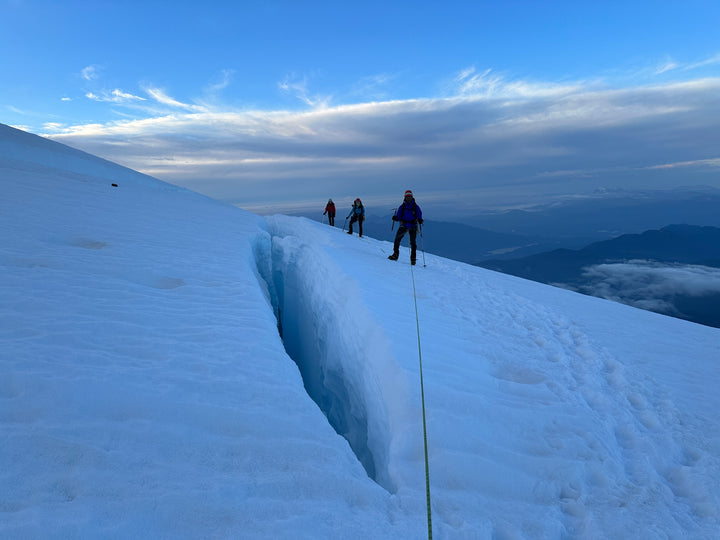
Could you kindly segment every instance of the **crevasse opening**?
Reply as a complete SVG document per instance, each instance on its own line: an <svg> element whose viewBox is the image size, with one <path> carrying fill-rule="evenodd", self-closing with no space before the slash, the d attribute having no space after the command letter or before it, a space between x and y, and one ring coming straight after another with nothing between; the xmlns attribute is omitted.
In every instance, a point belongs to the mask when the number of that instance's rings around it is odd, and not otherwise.
<svg viewBox="0 0 720 540"><path fill-rule="evenodd" d="M388 472L389 431L380 390L368 372L366 336L361 335L356 326L352 306L343 306L347 298L341 298L347 288L342 282L343 277L334 275L320 251L294 237L283 237L275 235L272 239L271 260L271 294L278 318L278 326L287 352L299 368L307 393L319 407L337 433L346 439L370 478L392 493L395 489ZM267 270L261 273L266 280Z"/></svg>

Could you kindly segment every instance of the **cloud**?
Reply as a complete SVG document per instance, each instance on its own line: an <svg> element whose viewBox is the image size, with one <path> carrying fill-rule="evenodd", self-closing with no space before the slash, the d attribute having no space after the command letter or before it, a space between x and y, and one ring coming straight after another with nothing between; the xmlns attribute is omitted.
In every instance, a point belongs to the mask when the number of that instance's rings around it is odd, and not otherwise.
<svg viewBox="0 0 720 540"><path fill-rule="evenodd" d="M84 95L89 99L100 102L123 103L138 101L145 101L145 98L124 92L118 89L116 89L109 92L101 92L99 95L92 92L88 92Z"/></svg>
<svg viewBox="0 0 720 540"><path fill-rule="evenodd" d="M387 99L390 91L389 84L395 80L397 76L393 74L383 73L363 77L356 82L348 95L354 98L359 98L365 101L377 101Z"/></svg>
<svg viewBox="0 0 720 540"><path fill-rule="evenodd" d="M126 92L119 89L115 89L111 91L104 90L97 92L86 92L85 97L93 101L109 103L127 106L144 111L148 115L155 116L159 118L171 111L175 111L179 110L194 113L206 113L210 112L208 107L203 105L184 103L170 96L162 89L154 87L147 87L143 89L148 98Z"/></svg>
<svg viewBox="0 0 720 540"><path fill-rule="evenodd" d="M308 82L306 77L299 79L288 76L282 82L278 83L278 88L284 92L292 95L308 106L313 107L326 107L330 104L331 96L321 96L317 95L311 96L308 87Z"/></svg>
<svg viewBox="0 0 720 540"><path fill-rule="evenodd" d="M217 93L225 89L229 86L231 81L234 74L234 70L230 69L225 69L220 71L213 81L212 81L206 86L205 91L208 94L212 95Z"/></svg>
<svg viewBox="0 0 720 540"><path fill-rule="evenodd" d="M681 296L698 297L720 293L720 268L716 268L696 265L666 264L647 261L628 261L630 262L596 265L585 269L584 276L589 282L581 288L581 292L662 313L678 314L674 304L675 298Z"/></svg>
<svg viewBox="0 0 720 540"><path fill-rule="evenodd" d="M655 73L657 75L661 74L677 69L680 65L671 59L667 59L656 68Z"/></svg>
<svg viewBox="0 0 720 540"><path fill-rule="evenodd" d="M206 107L190 104L183 103L167 95L164 90L157 88L145 88L145 90L149 96L159 103L166 106L177 109L182 109L197 112L208 112Z"/></svg>
<svg viewBox="0 0 720 540"><path fill-rule="evenodd" d="M458 91L461 95L474 94L492 94L501 84L502 78L495 76L491 76L491 69L487 69L482 73L478 74L474 67L462 70L455 78L455 82L458 86Z"/></svg>
<svg viewBox="0 0 720 540"><path fill-rule="evenodd" d="M86 67L81 70L81 77L87 81L91 81L95 80L99 78L99 73L100 67L95 65L91 65Z"/></svg>
<svg viewBox="0 0 720 540"><path fill-rule="evenodd" d="M328 100L311 97L306 79L286 79L280 87L310 106L309 110L239 110L181 102L159 88L146 88L147 100L123 92L93 95L123 107L141 107L147 116L100 124L67 126L45 133L52 138L172 182L241 205L278 204L362 189L365 198L380 197L411 185L428 199L456 204L460 192L465 203L481 207L543 202L558 197L589 193L602 186L644 189L704 184L720 186L718 179L705 171L716 169L720 153L717 143L717 119L720 115L720 79L699 79L666 84L615 89L577 83L563 84L512 81L470 68L455 76L457 91L448 97L404 100L390 100L331 106Z"/></svg>
<svg viewBox="0 0 720 540"><path fill-rule="evenodd" d="M493 99L521 99L548 98L566 95L582 90L584 85L580 82L570 84L542 83L532 81L508 80L502 76L494 73L490 68L478 74L476 67L470 67L460 71L453 79L456 93L462 96L483 97Z"/></svg>
<svg viewBox="0 0 720 540"><path fill-rule="evenodd" d="M685 167L701 167L706 168L708 167L713 168L720 167L720 157L715 159L706 159L689 161L672 163L667 163L646 167L650 170L659 169L671 169Z"/></svg>
<svg viewBox="0 0 720 540"><path fill-rule="evenodd" d="M692 70L704 67L720 64L720 53L700 61L689 64L684 69L688 70Z"/></svg>

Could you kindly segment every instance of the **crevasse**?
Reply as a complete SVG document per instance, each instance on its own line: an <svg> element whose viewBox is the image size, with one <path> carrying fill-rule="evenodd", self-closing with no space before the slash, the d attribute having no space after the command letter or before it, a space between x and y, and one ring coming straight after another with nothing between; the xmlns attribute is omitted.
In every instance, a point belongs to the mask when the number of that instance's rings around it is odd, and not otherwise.
<svg viewBox="0 0 720 540"><path fill-rule="evenodd" d="M274 228L270 221L271 246L269 255L256 252L260 277L267 282L269 296L278 317L278 324L287 353L296 363L302 376L306 391L323 412L336 432L345 438L370 478L392 493L397 489L388 472L390 433L382 399L382 394L367 358L374 348L368 346L368 341L377 341L376 336L366 335L373 326L366 323L356 326L358 312L353 283L348 284L322 250L293 236L282 236L282 228Z"/></svg>

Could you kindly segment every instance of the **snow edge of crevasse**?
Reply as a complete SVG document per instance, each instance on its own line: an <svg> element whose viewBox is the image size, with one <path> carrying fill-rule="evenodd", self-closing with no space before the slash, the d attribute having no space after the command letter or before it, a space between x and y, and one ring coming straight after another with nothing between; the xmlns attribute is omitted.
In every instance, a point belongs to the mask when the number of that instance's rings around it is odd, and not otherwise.
<svg viewBox="0 0 720 540"><path fill-rule="evenodd" d="M263 253L267 248L255 248L258 271L268 287L268 295L279 321L286 350L300 370L306 391L322 411L336 432L345 438L370 478L392 494L398 490L398 480L392 472L391 449L403 408L396 405L398 401L407 403L404 374L391 354L387 336L371 315L363 303L358 285L342 271L324 250L322 242L310 243L292 234L281 216L266 217L270 243L270 254Z"/></svg>

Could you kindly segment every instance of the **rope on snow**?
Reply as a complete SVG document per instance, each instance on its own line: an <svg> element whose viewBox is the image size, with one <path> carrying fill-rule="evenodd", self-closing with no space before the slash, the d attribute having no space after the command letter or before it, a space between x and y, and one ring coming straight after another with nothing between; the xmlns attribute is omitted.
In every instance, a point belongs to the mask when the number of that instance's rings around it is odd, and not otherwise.
<svg viewBox="0 0 720 540"><path fill-rule="evenodd" d="M430 486L428 450L426 420L423 375L421 350L420 333L416 291L413 268L411 264L411 272L415 310L418 341L421 395L422 410L424 449L426 490L427 513L428 531L428 539L432 540L432 526L431 509Z"/></svg>

